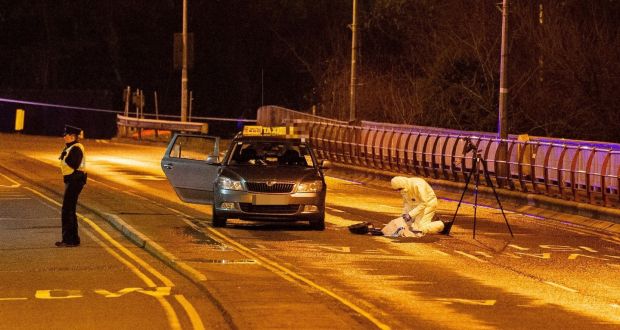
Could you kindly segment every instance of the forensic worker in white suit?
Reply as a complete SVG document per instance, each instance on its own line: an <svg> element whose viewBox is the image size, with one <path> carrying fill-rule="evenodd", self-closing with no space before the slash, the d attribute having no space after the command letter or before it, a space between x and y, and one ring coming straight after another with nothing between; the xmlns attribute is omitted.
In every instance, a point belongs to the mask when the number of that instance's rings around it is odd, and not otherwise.
<svg viewBox="0 0 620 330"><path fill-rule="evenodd" d="M391 236L420 237L429 233L441 233L444 229L444 223L441 221L433 221L435 215L438 202L433 189L424 179L415 177L409 177L397 176L391 179L391 186L393 190L398 190L403 198L403 215L393 220L382 229L383 235Z"/></svg>

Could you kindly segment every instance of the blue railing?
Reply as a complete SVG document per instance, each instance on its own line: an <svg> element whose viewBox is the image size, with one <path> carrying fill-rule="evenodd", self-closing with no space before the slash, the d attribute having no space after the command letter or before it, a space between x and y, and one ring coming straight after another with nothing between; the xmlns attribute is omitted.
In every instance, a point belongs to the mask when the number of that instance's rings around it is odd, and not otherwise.
<svg viewBox="0 0 620 330"><path fill-rule="evenodd" d="M493 133L460 131L447 129L360 121L352 124L345 122L311 115L279 107L266 106L260 108L257 115L257 122L262 125L295 124L308 134L320 157L342 164L453 181L462 181L471 171L473 152L463 153L468 138L477 146L478 153L486 162L490 175L497 187L529 193L540 194L573 201L618 208L620 204L620 145L611 143L568 140L525 136L512 136L504 140L495 137Z"/></svg>

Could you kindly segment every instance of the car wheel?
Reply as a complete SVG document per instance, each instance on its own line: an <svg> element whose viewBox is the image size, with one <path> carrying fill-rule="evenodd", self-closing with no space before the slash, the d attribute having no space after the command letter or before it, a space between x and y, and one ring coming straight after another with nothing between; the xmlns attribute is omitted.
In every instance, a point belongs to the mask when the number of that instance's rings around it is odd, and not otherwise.
<svg viewBox="0 0 620 330"><path fill-rule="evenodd" d="M213 207L212 212L212 225L215 227L224 227L226 226L227 218L220 215L219 215L215 209L215 207Z"/></svg>
<svg viewBox="0 0 620 330"><path fill-rule="evenodd" d="M310 226L313 230L317 230L322 231L325 229L325 225L324 216L323 216L318 219L310 221Z"/></svg>

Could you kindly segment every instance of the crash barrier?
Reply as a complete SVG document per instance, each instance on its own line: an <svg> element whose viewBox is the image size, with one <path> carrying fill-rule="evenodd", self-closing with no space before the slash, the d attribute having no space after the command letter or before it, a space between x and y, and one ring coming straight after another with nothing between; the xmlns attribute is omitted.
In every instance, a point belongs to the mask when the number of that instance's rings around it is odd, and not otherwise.
<svg viewBox="0 0 620 330"><path fill-rule="evenodd" d="M439 179L463 182L471 171L472 161L476 153L485 161L493 184L497 187L609 207L620 208L620 145L616 144L521 136L511 136L505 140L494 137L492 133L472 132L358 121L351 123L323 118L278 107L265 106L258 109L257 122L262 125L295 124L308 134L320 158L343 164ZM473 145L476 150L468 150Z"/></svg>
<svg viewBox="0 0 620 330"><path fill-rule="evenodd" d="M208 129L207 123L187 122L164 120L150 119L130 117L117 114L117 121L118 131L120 136L126 136L136 130L141 138L142 129L164 130L171 131L181 131L190 132L207 133Z"/></svg>
<svg viewBox="0 0 620 330"><path fill-rule="evenodd" d="M158 130L173 132L192 132L205 134L206 133L223 137L231 137L245 125L251 125L256 123L256 119L233 118L211 117L201 117L195 116L190 119L201 121L182 122L178 120L161 120L130 117L117 114L118 137L128 137L136 135L141 138L143 129L155 130L155 136ZM158 115L162 117L178 119L180 116L168 115ZM210 126L206 121L217 123Z"/></svg>

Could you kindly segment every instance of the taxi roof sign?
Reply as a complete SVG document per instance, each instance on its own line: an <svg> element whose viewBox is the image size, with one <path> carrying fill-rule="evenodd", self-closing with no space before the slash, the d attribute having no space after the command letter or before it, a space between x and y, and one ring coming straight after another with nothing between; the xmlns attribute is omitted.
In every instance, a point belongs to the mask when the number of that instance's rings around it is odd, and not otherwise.
<svg viewBox="0 0 620 330"><path fill-rule="evenodd" d="M243 136L277 136L289 138L296 138L301 137L300 134L296 134L295 127L291 126L266 126L250 125L248 126L244 126L242 133Z"/></svg>

